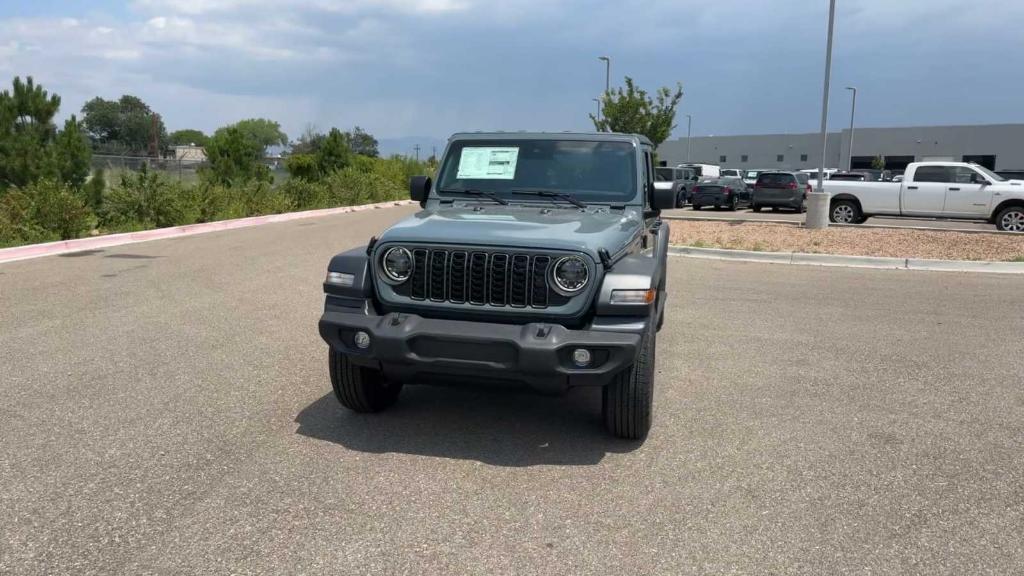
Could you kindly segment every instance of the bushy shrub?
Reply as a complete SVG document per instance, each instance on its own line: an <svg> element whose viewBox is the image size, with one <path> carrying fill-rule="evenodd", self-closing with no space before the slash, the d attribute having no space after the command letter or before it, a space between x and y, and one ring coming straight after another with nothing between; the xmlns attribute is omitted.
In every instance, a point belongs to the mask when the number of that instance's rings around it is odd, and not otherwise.
<svg viewBox="0 0 1024 576"><path fill-rule="evenodd" d="M279 189L264 182L251 182L242 186L204 185L196 187L202 203L202 221L213 221L261 215L287 212L293 209L294 204L288 196Z"/></svg>
<svg viewBox="0 0 1024 576"><path fill-rule="evenodd" d="M143 169L137 172L122 174L118 185L108 190L104 196L100 213L101 223L106 227L117 229L159 228L198 222L202 214L201 198L196 187L183 186L156 172L149 172L143 164Z"/></svg>
<svg viewBox="0 0 1024 576"><path fill-rule="evenodd" d="M93 221L93 215L80 198L72 192L68 186L55 180L43 179L22 188L16 188L6 191L0 199L0 243L7 245L72 239L77 238L89 230Z"/></svg>
<svg viewBox="0 0 1024 576"><path fill-rule="evenodd" d="M333 201L327 187L322 182L296 178L292 178L282 184L279 188L282 194L287 197L294 208L300 210L306 210L333 207Z"/></svg>

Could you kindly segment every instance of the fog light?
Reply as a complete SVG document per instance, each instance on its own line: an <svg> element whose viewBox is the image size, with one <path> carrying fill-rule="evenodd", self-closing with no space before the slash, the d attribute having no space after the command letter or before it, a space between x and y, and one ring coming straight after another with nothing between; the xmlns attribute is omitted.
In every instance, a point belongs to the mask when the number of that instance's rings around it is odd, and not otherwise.
<svg viewBox="0 0 1024 576"><path fill-rule="evenodd" d="M589 366L592 360L592 356L589 350L581 348L573 350L572 358L575 365L579 367L584 367Z"/></svg>
<svg viewBox="0 0 1024 576"><path fill-rule="evenodd" d="M362 331L357 331L354 336L354 341L356 346L361 349L367 349L370 345L370 336L366 332Z"/></svg>

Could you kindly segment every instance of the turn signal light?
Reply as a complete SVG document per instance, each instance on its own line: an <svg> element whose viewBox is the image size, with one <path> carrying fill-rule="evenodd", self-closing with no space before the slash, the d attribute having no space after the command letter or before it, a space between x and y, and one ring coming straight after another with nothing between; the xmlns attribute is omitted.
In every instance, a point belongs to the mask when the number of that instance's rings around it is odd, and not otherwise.
<svg viewBox="0 0 1024 576"><path fill-rule="evenodd" d="M640 304L645 305L653 303L656 299L657 289L648 289L646 290L613 290L610 299L610 304Z"/></svg>

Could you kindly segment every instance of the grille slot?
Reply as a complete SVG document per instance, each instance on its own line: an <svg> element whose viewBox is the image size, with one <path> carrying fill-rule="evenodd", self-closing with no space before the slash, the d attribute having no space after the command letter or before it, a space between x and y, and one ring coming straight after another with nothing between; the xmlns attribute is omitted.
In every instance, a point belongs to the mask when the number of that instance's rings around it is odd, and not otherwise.
<svg viewBox="0 0 1024 576"><path fill-rule="evenodd" d="M489 268L490 274L490 303L499 306L503 306L507 304L508 268L508 262L509 258L507 254L499 253L491 254L491 263Z"/></svg>
<svg viewBox="0 0 1024 576"><path fill-rule="evenodd" d="M422 300L426 298L427 290L427 259L428 251L424 249L417 249L413 251L414 269L411 281L410 295L413 299Z"/></svg>
<svg viewBox="0 0 1024 576"><path fill-rule="evenodd" d="M449 261L449 300L455 303L464 303L466 300L466 285L468 262L467 253L463 251L455 251L451 253Z"/></svg>
<svg viewBox="0 0 1024 576"><path fill-rule="evenodd" d="M475 252L471 255L470 268L470 279L469 300L471 304L486 304L486 279L487 253Z"/></svg>
<svg viewBox="0 0 1024 576"><path fill-rule="evenodd" d="M509 305L516 307L525 307L528 305L529 263L530 259L528 255L518 254L512 257L509 284Z"/></svg>
<svg viewBox="0 0 1024 576"><path fill-rule="evenodd" d="M549 270L556 257L545 254L531 254L484 250L474 251L439 248L410 248L415 267L408 283L394 287L398 294L419 301L444 302L482 306L544 309L550 306L563 306L568 300L552 291L549 280Z"/></svg>

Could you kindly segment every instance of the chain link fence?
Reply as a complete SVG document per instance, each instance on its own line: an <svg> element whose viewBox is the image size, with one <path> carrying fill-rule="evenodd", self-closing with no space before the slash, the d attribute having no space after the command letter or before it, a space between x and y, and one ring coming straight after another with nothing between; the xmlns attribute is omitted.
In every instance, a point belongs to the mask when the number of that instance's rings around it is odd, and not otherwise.
<svg viewBox="0 0 1024 576"><path fill-rule="evenodd" d="M208 161L191 158L170 158L93 154L92 159L92 170L102 168L105 172L107 182L116 182L122 173L139 171L145 166L147 170L159 172L182 183L193 183L198 182L200 170L208 165ZM269 157L264 159L264 163L271 169L275 183L279 183L287 179L289 175L284 166L283 159L278 157Z"/></svg>

